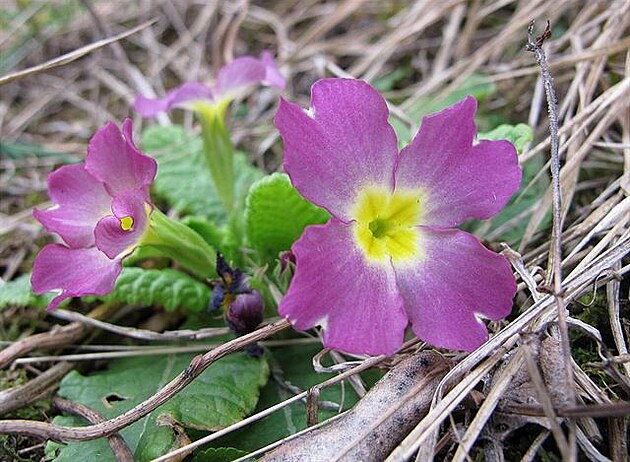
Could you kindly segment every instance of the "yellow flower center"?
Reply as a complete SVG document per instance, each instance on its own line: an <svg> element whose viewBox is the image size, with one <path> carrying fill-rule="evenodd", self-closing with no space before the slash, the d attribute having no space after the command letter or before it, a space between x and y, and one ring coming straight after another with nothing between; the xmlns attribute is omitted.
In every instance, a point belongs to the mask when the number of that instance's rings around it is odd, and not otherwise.
<svg viewBox="0 0 630 462"><path fill-rule="evenodd" d="M121 229L124 231L128 231L132 229L134 224L134 222L133 217L129 216L127 216L120 219L120 221Z"/></svg>
<svg viewBox="0 0 630 462"><path fill-rule="evenodd" d="M422 214L423 195L421 191L397 191L392 193L385 188L370 187L363 190L358 196L352 215L356 222L354 229L354 238L368 259L377 262L385 262L390 258L394 261L399 261L417 258L421 256L421 250L419 244L419 232L413 227L419 224Z"/></svg>

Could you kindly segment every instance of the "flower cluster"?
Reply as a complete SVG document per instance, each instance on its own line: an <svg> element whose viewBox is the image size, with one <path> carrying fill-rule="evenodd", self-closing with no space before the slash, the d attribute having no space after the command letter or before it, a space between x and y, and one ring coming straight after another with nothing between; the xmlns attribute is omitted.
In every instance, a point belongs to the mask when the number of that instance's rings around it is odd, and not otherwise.
<svg viewBox="0 0 630 462"><path fill-rule="evenodd" d="M474 121L476 102L471 96L439 113L425 117L418 133L407 147L398 152L395 132L389 123L386 101L364 81L348 79L323 79L312 87L311 110L307 112L297 105L282 100L275 121L284 142L284 167L294 185L306 199L329 211L332 217L326 224L308 227L292 248L296 261L296 272L288 291L279 306L279 312L301 330L322 325L324 345L351 353L391 354L401 346L408 323L418 337L436 346L471 351L486 340L488 335L481 318L498 320L509 314L516 285L506 258L487 249L472 235L454 228L468 218L486 219L497 213L520 186L521 176L515 149L508 141L475 141L476 131Z"/></svg>
<svg viewBox="0 0 630 462"><path fill-rule="evenodd" d="M49 196L56 205L46 210L35 210L34 215L48 231L58 234L66 244L52 244L45 246L37 256L33 267L32 284L35 294L53 291L60 292L51 302L49 309L55 309L60 302L69 297L91 294L100 295L110 293L122 268L121 260L133 251L148 227L149 217L153 209L149 195L149 188L156 174L157 165L153 159L139 151L132 141L132 122L128 119L122 124L122 131L113 123L108 123L90 139L85 163L63 166L48 176Z"/></svg>

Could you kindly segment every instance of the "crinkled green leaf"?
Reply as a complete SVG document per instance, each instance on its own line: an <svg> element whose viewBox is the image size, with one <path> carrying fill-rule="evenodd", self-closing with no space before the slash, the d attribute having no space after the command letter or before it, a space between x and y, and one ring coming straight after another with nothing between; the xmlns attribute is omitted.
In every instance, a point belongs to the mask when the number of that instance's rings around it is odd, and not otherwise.
<svg viewBox="0 0 630 462"><path fill-rule="evenodd" d="M0 309L10 306L23 307L30 306L34 306L38 308L45 308L49 303L54 294L38 295L34 294L32 290L29 274L24 274L15 279L0 286Z"/></svg>
<svg viewBox="0 0 630 462"><path fill-rule="evenodd" d="M268 376L268 366L264 359L253 359L242 353L236 353L220 360L212 365L183 390L150 414L120 432L138 462L146 461L166 453L176 447L176 433L167 422L175 422L184 427L210 431L230 425L241 420L255 408L259 395L259 388L266 383ZM107 369L85 377L75 371L68 374L61 383L59 395L70 400L87 406L109 419L126 412L155 393L190 364L191 355L163 355L157 356L128 358L112 361ZM105 461L114 460L106 441L102 438L97 440L84 442L70 442L64 446L49 445L48 453L56 452L57 461L91 460ZM55 423L67 421L67 417L55 418Z"/></svg>
<svg viewBox="0 0 630 462"><path fill-rule="evenodd" d="M215 189L203 155L201 137L188 134L181 126L151 126L143 132L141 145L143 150L154 157L158 163L158 173L153 186L155 194L164 200L173 208L182 214L198 215L222 223L227 221L226 213ZM263 176L263 172L250 164L243 153L237 153L234 160L236 197L242 200L253 182Z"/></svg>
<svg viewBox="0 0 630 462"><path fill-rule="evenodd" d="M275 173L256 182L251 188L246 201L245 219L246 223L246 236L251 246L260 252L262 256L269 260L275 259L281 251L290 249L291 245L302 233L306 226L326 222L329 217L328 212L312 204L303 198L292 185L287 175Z"/></svg>
<svg viewBox="0 0 630 462"><path fill-rule="evenodd" d="M207 309L211 294L210 287L179 271L168 268L164 269L146 269L134 267L128 267L123 269L116 283L114 291L103 298L108 301L114 301L137 305L162 305L167 311L172 311L180 307L193 312L197 312Z"/></svg>
<svg viewBox="0 0 630 462"><path fill-rule="evenodd" d="M527 144L533 140L533 133L532 129L529 125L522 123L515 125L503 124L498 126L494 129L483 133L479 133L478 138L480 139L499 140L504 139L510 141L515 147L518 153L521 154Z"/></svg>

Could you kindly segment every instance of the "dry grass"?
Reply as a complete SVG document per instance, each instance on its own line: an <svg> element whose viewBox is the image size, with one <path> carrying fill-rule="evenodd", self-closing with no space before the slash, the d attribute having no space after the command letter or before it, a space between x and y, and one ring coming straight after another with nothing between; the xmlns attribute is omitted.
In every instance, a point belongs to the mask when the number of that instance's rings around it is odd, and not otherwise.
<svg viewBox="0 0 630 462"><path fill-rule="evenodd" d="M0 39L2 73L34 66L87 44L157 17L157 24L67 65L29 76L0 88L0 140L3 145L21 143L81 158L89 136L108 119L119 120L131 114L139 131L143 122L129 110L136 93L158 94L184 80L204 79L230 57L272 48L290 82L286 95L307 105L310 84L323 76L348 75L374 82L403 68L405 73L385 94L392 103L392 113L411 128L420 123L408 115L418 101L439 98L479 74L498 88L483 106L512 122L526 121L534 128L535 140L522 156L521 163L537 159L548 162L550 140L544 92L533 55L524 51L528 22L550 20L555 33L545 46L558 95L563 229L562 240L563 298L568 310L574 349L572 367L575 384L567 384L555 362L559 361L554 297L540 290L548 276L551 229L542 226L553 201L551 188L516 220L526 224L525 235L514 251L506 250L520 278L514 319L495 326L495 336L477 351L459 360L439 385L431 409L388 458L392 460L468 459L472 450L483 452L488 461L517 453L532 461L551 433L561 453L565 439L558 409L571 419L582 455L590 460L627 460L628 430L627 410L609 404L630 398L628 250L630 242L630 1L499 0L339 1L294 0L257 2L151 0L83 3L56 2L44 3L5 0L0 8L21 12L5 22ZM3 152L0 168L0 275L5 282L28 269L44 233L31 219L30 207L43 205L46 176L59 157L42 155L8 156ZM272 123L274 92L258 93L246 118L233 127L233 135L255 163L269 171L279 169L281 149ZM513 453L514 431L532 422L539 437L530 439L531 447ZM73 5L66 16L50 19L50 4ZM578 402L566 404L555 390L575 387ZM7 330L17 313L6 310L0 316ZM470 405L470 395L482 391L485 399L480 406ZM489 230L481 237L493 242L500 234ZM528 389L520 395L514 384Z"/></svg>

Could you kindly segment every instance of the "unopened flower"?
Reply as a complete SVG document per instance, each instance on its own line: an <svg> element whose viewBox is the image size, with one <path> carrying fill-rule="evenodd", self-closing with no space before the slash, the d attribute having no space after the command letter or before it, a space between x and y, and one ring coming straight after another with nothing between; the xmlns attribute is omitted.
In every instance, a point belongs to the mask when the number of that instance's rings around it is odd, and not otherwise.
<svg viewBox="0 0 630 462"><path fill-rule="evenodd" d="M489 337L481 318L497 320L510 314L516 284L506 258L487 249L472 235L454 228L469 218L486 219L496 214L520 186L521 174L515 149L508 141L475 141L476 131L474 121L476 102L471 96L442 111L424 118L420 130L411 143L399 153L395 132L389 123L386 103L377 91L363 81L348 79L323 79L312 87L311 110L307 112L295 104L282 100L275 121L284 141L284 167L296 188L311 202L328 210L332 216L326 225L309 226L292 248L296 261L296 272L288 291L279 306L279 312L301 330L322 325L324 346L352 353L391 354L401 346L408 322L418 337L436 346L471 351Z"/></svg>
<svg viewBox="0 0 630 462"><path fill-rule="evenodd" d="M84 295L102 295L110 292L122 268L121 260L133 251L147 228L152 207L149 196L149 187L155 177L157 166L155 161L138 150L132 141L132 122L128 119L123 123L122 131L110 121L90 139L85 163L64 166L51 173L48 178L49 194L55 205L47 210L35 210L34 215L48 231L57 233L66 244L51 244L44 247L37 256L33 266L32 285L36 294L52 291L60 292L48 306L52 310L66 298Z"/></svg>
<svg viewBox="0 0 630 462"><path fill-rule="evenodd" d="M216 272L220 278L220 282L214 284L212 295L209 308L209 312L215 312L222 308L226 310L239 294L249 293L251 290L247 275L238 268L232 268L221 253L217 251L216 258Z"/></svg>
<svg viewBox="0 0 630 462"><path fill-rule="evenodd" d="M252 290L248 293L238 294L230 305L226 314L226 319L231 329L238 335L244 335L254 331L263 320L264 304L262 295L256 290Z"/></svg>
<svg viewBox="0 0 630 462"><path fill-rule="evenodd" d="M138 96L135 103L135 110L144 117L150 117L175 107L189 109L197 111L207 105L216 106L226 106L234 99L253 85L262 84L283 89L286 83L279 71L277 65L270 52L263 51L259 60L249 55L237 58L220 69L213 84L207 85L201 82L187 82L169 91L164 97L155 99L142 96Z"/></svg>

